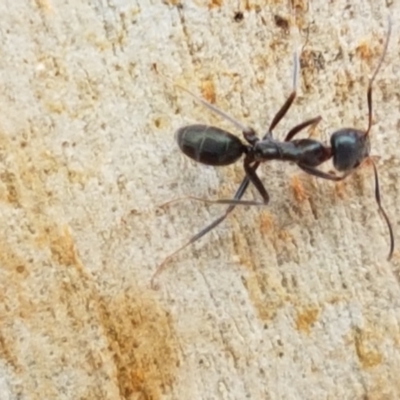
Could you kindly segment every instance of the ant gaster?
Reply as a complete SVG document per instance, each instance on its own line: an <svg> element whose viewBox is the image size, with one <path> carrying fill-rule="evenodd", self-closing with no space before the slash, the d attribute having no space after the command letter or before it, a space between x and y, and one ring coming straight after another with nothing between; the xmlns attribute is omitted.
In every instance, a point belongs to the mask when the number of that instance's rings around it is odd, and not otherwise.
<svg viewBox="0 0 400 400"><path fill-rule="evenodd" d="M215 166L222 166L234 163L244 154L244 168L246 175L233 199L210 200L189 196L184 198L211 203L224 204L230 204L225 213L189 239L186 243L168 257L159 265L152 278L151 283L154 288L156 278L162 271L170 259L184 248L198 240L222 222L237 205L266 205L269 201L269 195L263 184L255 172L261 162L272 160L289 161L296 163L302 170L314 176L328 180L337 181L343 180L365 161L369 159L373 167L375 183L375 196L379 209L387 224L390 238L390 248L388 259L392 257L394 246L394 238L391 224L381 204L378 175L376 165L370 157L370 144L369 135L372 124L372 85L383 62L388 46L391 30L391 19L383 51L377 66L369 82L367 93L368 115L368 125L366 131L352 128L344 128L334 132L330 139L330 147L314 139L301 139L293 140L294 136L307 127L320 122L321 116L306 121L292 128L287 134L284 141L280 141L273 138L272 131L284 116L289 109L295 99L298 79L299 60L296 52L293 85L292 92L282 107L275 116L263 138L260 140L253 129L245 126L203 99L198 98L186 89L181 88L193 96L200 102L212 111L226 119L242 130L244 138L249 144L244 144L239 138L228 132L216 127L205 125L191 125L179 129L176 134L176 139L182 152L189 157L203 164ZM263 199L262 203L254 201L246 201L240 200L251 181ZM319 170L317 166L332 158L335 169L344 173L340 176ZM165 204L181 200L177 199Z"/></svg>

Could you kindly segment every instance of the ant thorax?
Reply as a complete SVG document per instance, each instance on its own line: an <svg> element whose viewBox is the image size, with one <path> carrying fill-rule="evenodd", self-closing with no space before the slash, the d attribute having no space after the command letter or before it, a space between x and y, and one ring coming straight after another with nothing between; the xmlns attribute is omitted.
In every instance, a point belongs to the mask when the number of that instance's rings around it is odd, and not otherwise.
<svg viewBox="0 0 400 400"><path fill-rule="evenodd" d="M255 161L260 162L272 160L276 160L294 162L298 164L306 163L309 167L315 167L319 165L330 158L331 154L330 149L325 147L321 142L311 139L302 139L283 142L269 139L257 142L252 149L252 155Z"/></svg>

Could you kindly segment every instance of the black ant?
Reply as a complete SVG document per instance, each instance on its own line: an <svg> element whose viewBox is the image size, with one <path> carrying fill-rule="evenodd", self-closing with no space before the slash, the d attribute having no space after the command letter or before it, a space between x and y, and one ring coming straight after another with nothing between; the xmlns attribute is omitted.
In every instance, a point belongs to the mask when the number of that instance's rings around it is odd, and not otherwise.
<svg viewBox="0 0 400 400"><path fill-rule="evenodd" d="M321 116L306 121L292 128L287 134L284 141L280 141L273 138L272 131L288 111L296 96L297 80L299 60L296 53L293 86L293 91L275 116L263 138L260 140L253 129L245 126L211 104L197 97L187 90L182 88L208 108L231 122L242 130L244 138L249 144L244 144L239 138L228 132L216 127L205 125L191 125L179 129L176 134L176 139L180 148L185 155L203 164L215 166L222 166L232 164L244 154L244 168L246 175L233 199L208 200L191 196L185 197L190 199L204 202L230 205L222 216L218 218L198 233L172 254L166 257L158 267L152 278L151 283L154 288L155 279L162 271L169 260L184 248L200 239L224 220L236 205L266 205L269 201L269 195L255 171L262 162L273 160L288 161L296 163L302 170L314 176L328 180L337 181L343 180L369 158L374 170L375 186L375 196L378 206L388 226L390 238L390 248L388 260L392 257L394 249L394 240L393 231L389 220L381 204L377 167L370 156L370 143L369 134L372 124L372 85L382 64L387 51L391 30L391 19L383 51L377 67L369 81L367 92L368 116L368 125L366 131L350 128L345 128L334 132L330 139L330 147L314 139L303 139L293 140L294 136L307 127L320 122ZM254 201L246 201L240 200L251 181L263 199L262 203ZM318 166L333 157L334 168L344 174L339 176L319 170ZM181 200L177 199L165 204Z"/></svg>

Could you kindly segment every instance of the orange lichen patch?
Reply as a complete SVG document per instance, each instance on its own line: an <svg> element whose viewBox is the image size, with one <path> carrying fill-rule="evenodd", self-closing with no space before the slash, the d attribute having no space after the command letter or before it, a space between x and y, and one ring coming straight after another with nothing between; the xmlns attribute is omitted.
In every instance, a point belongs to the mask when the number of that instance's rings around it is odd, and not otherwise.
<svg viewBox="0 0 400 400"><path fill-rule="evenodd" d="M400 252L398 250L394 250L392 258L393 263L394 262L398 262L396 263L400 262ZM396 273L398 278L400 278L400 268L397 268L396 271L397 271Z"/></svg>
<svg viewBox="0 0 400 400"><path fill-rule="evenodd" d="M37 6L44 11L48 12L52 12L53 10L53 6L49 0L35 0Z"/></svg>
<svg viewBox="0 0 400 400"><path fill-rule="evenodd" d="M300 29L304 29L309 27L309 23L307 19L308 10L309 10L308 0L291 0L292 5L291 9L295 11L295 23Z"/></svg>
<svg viewBox="0 0 400 400"><path fill-rule="evenodd" d="M306 333L309 334L312 326L317 320L320 311L316 308L308 308L310 309L305 309L300 312L297 314L296 323L296 327L298 330Z"/></svg>
<svg viewBox="0 0 400 400"><path fill-rule="evenodd" d="M314 52L311 50L306 50L306 49L302 51L300 57L300 62L302 70L302 71L308 68L314 69L315 62Z"/></svg>
<svg viewBox="0 0 400 400"><path fill-rule="evenodd" d="M101 52L104 52L108 50L112 47L112 44L108 41L101 38L94 33L90 31L85 35L85 36L88 43L92 44L95 47ZM129 68L131 69L129 70L133 70L132 65L134 65L135 64L130 64Z"/></svg>
<svg viewBox="0 0 400 400"><path fill-rule="evenodd" d="M5 239L0 238L0 263L2 267L2 270L7 270L12 273L15 271L22 275L25 278L28 274L26 264L27 266L27 261L23 257L19 256L15 250L9 245Z"/></svg>
<svg viewBox="0 0 400 400"><path fill-rule="evenodd" d="M378 156L371 156L367 158L361 163L360 167L365 167L369 168L371 167L372 169L372 162L375 162L379 161L380 157Z"/></svg>
<svg viewBox="0 0 400 400"><path fill-rule="evenodd" d="M11 337L7 337L0 333L0 356L2 360L11 366L17 372L22 372L24 369L18 360L17 352L15 350L15 338Z"/></svg>
<svg viewBox="0 0 400 400"><path fill-rule="evenodd" d="M366 185L367 181L366 179L367 175L370 179L368 181L368 186L372 177L371 178L372 173L371 168L364 168L362 164L355 172L353 175L346 183L350 185L356 192L357 193L364 193L366 189Z"/></svg>
<svg viewBox="0 0 400 400"><path fill-rule="evenodd" d="M179 366L179 359L178 355L180 346L174 328L172 317L155 302L150 299L149 294L141 294L136 291L134 294L122 294L110 300L106 299L101 300L101 322L113 356L117 372L116 377L120 393L123 398L132 398L155 399L164 398L165 394L171 392Z"/></svg>
<svg viewBox="0 0 400 400"><path fill-rule="evenodd" d="M329 298L328 298L326 302L333 305L339 304L344 300L343 297L344 296L334 295L333 295Z"/></svg>
<svg viewBox="0 0 400 400"><path fill-rule="evenodd" d="M381 353L376 350L372 348L371 342L375 339L372 335L364 331L357 329L354 336L354 343L357 356L363 368L371 368L379 365L382 363L383 357Z"/></svg>
<svg viewBox="0 0 400 400"><path fill-rule="evenodd" d="M258 318L262 321L267 322L275 318L279 309L281 309L284 305L284 299L278 297L273 300L269 298L267 302L265 293L271 292L270 288L265 287L267 284L267 282L261 280L259 276L254 274L246 280L245 283L248 294L251 301L254 307L257 312Z"/></svg>
<svg viewBox="0 0 400 400"><path fill-rule="evenodd" d="M209 102L213 104L213 102L214 104L216 99L215 90L215 86L212 80L208 79L209 80L204 80L201 84L201 92L203 97Z"/></svg>
<svg viewBox="0 0 400 400"><path fill-rule="evenodd" d="M208 6L210 9L215 8L221 7L221 6L223 2L222 0L209 0L209 2Z"/></svg>
<svg viewBox="0 0 400 400"><path fill-rule="evenodd" d="M356 48L356 53L362 60L369 61L373 58L373 53L370 47L368 42L362 41Z"/></svg>
<svg viewBox="0 0 400 400"><path fill-rule="evenodd" d="M285 242L288 242L293 240L293 235L288 231L284 229L283 229L279 231L278 236L279 239Z"/></svg>
<svg viewBox="0 0 400 400"><path fill-rule="evenodd" d="M242 234L235 218L232 218L232 237L235 256L239 258L241 265L252 271L254 268L254 264L251 252L249 250L249 246L244 235Z"/></svg>
<svg viewBox="0 0 400 400"><path fill-rule="evenodd" d="M7 192L5 196L6 197L1 199L20 208L21 205L21 196L18 183L17 182L17 178L15 174L7 171L6 171L0 175L0 179L2 183L2 184L6 186Z"/></svg>
<svg viewBox="0 0 400 400"><path fill-rule="evenodd" d="M338 182L336 182L334 186L334 190L335 196L341 199L347 198L346 197L346 182L340 181Z"/></svg>
<svg viewBox="0 0 400 400"><path fill-rule="evenodd" d="M271 51L282 52L286 51L286 50L288 47L287 42L282 40L282 39L277 36L275 37L277 38L272 38L269 44L269 47Z"/></svg>
<svg viewBox="0 0 400 400"><path fill-rule="evenodd" d="M354 88L355 80L347 70L343 71L340 71L336 74L334 83L335 91L335 99L337 103L345 104L349 98L349 94Z"/></svg>
<svg viewBox="0 0 400 400"><path fill-rule="evenodd" d="M62 232L59 232L58 229L52 229L49 236L50 244L50 250L54 261L61 265L67 266L76 265L81 271L82 267L79 257L76 252L75 247L74 240L67 226L65 226Z"/></svg>
<svg viewBox="0 0 400 400"><path fill-rule="evenodd" d="M48 112L55 114L61 114L66 111L66 108L64 104L60 101L45 101L44 104Z"/></svg>
<svg viewBox="0 0 400 400"><path fill-rule="evenodd" d="M275 223L273 215L267 211L265 211L260 214L259 219L259 228L262 234L272 233L275 229Z"/></svg>
<svg viewBox="0 0 400 400"><path fill-rule="evenodd" d="M304 187L302 182L298 175L294 175L291 179L290 182L290 186L293 193L293 195L295 199L298 203L302 203L303 202L309 198L309 196L305 188Z"/></svg>
<svg viewBox="0 0 400 400"><path fill-rule="evenodd" d="M75 170L69 169L67 175L68 180L70 184L79 184L84 186L91 177L91 176L90 172L86 170L82 172L82 171Z"/></svg>
<svg viewBox="0 0 400 400"><path fill-rule="evenodd" d="M298 12L298 11L302 11L303 12L308 10L308 0L291 0L291 2L292 8Z"/></svg>
<svg viewBox="0 0 400 400"><path fill-rule="evenodd" d="M163 1L167 4L169 4L173 6L177 6L181 4L181 0L165 0Z"/></svg>

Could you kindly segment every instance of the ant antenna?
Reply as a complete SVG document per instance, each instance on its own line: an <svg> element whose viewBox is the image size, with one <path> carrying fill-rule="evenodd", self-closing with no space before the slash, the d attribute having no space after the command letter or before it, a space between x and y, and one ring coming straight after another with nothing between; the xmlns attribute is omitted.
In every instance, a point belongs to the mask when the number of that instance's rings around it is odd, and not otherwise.
<svg viewBox="0 0 400 400"><path fill-rule="evenodd" d="M379 181L377 168L375 163L370 156L369 159L372 164L374 172L375 184L375 195L376 201L378 205L379 210L384 218L389 230L390 240L390 249L389 254L387 260L389 261L391 258L393 254L394 248L394 237L392 227L388 217L381 204L380 190L379 185Z"/></svg>
<svg viewBox="0 0 400 400"><path fill-rule="evenodd" d="M293 87L295 92L298 86L298 85L300 69L300 57L299 53L301 54L308 40L308 36L307 34L307 39L306 41L299 51L300 46L299 42L300 32L298 27L296 24L296 12L295 8L291 2L291 27L292 29L294 24L295 25L296 31L294 37L295 42L294 61L293 59L294 64ZM291 28L291 35L293 38L293 31Z"/></svg>
<svg viewBox="0 0 400 400"><path fill-rule="evenodd" d="M192 96L196 101L200 103L211 111L232 123L234 125L243 132L249 133L253 133L253 131L250 127L246 126L217 107L205 100L199 97L192 92L186 88L174 82L170 79L163 75L163 77L175 86Z"/></svg>
<svg viewBox="0 0 400 400"><path fill-rule="evenodd" d="M384 47L380 59L376 68L371 78L370 78L367 92L368 114L368 127L365 133L365 136L368 136L372 125L372 85L380 69L387 52L389 41L391 35L392 27L392 21L390 16L388 16L388 30Z"/></svg>
<svg viewBox="0 0 400 400"><path fill-rule="evenodd" d="M279 111L275 116L270 124L266 134L263 139L265 139L268 137L272 137L272 132L276 126L286 113L292 104L297 94L300 70L300 65L299 46L297 40L296 41L295 48L293 55L294 70L293 71L293 82L292 91L289 96L285 103ZM296 20L294 9L292 6L291 13L291 24L293 25ZM297 28L297 33L295 36L296 40L299 36L299 33ZM301 49L300 54L301 54L306 43L305 43Z"/></svg>
<svg viewBox="0 0 400 400"><path fill-rule="evenodd" d="M293 87L294 91L296 91L298 86L299 77L300 67L300 59L298 50L297 49L294 51L293 60L294 64L293 81Z"/></svg>
<svg viewBox="0 0 400 400"><path fill-rule="evenodd" d="M299 55L297 49L293 53L294 61L293 82L293 86L292 91L284 104L275 116L272 121L263 139L265 139L268 137L272 137L272 132L276 126L287 112L291 106L297 94L297 90L299 77L300 63Z"/></svg>

